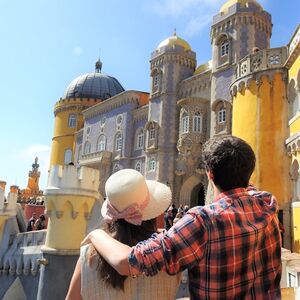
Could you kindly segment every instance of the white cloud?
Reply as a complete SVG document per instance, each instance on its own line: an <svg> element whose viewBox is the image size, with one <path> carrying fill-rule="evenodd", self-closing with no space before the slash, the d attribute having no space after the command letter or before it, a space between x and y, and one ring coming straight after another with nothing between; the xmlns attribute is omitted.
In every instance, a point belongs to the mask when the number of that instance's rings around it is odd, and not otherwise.
<svg viewBox="0 0 300 300"><path fill-rule="evenodd" d="M153 0L147 7L148 10L152 11L162 17L170 17L175 20L171 20L176 24L181 23L181 19L183 18L188 20L182 32L187 36L193 36L199 33L206 27L210 25L212 20L213 16L217 14L222 5L227 1L225 0ZM260 4L264 7L270 0L259 0Z"/></svg>
<svg viewBox="0 0 300 300"><path fill-rule="evenodd" d="M81 47L79 46L75 46L73 49L73 54L77 56L80 56L81 55L83 51Z"/></svg>
<svg viewBox="0 0 300 300"><path fill-rule="evenodd" d="M224 0L180 0L182 1L174 0L156 0L152 1L151 5L147 8L162 17L169 17L174 18L173 22L180 22L182 18L188 19L188 21L183 31L185 35L192 36L200 32L204 28L209 25L212 20L213 15L217 14L219 8L224 2Z"/></svg>

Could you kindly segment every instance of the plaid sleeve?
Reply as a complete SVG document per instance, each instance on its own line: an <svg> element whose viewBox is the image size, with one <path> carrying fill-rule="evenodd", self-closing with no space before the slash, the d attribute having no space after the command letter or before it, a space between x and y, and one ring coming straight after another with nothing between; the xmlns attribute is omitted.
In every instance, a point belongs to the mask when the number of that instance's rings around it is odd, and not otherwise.
<svg viewBox="0 0 300 300"><path fill-rule="evenodd" d="M128 258L131 266L139 271L151 276L155 275L158 271L163 270L172 275L177 273L187 268L190 268L197 264L204 254L208 236L208 230L205 228L203 220L195 208L190 210L187 214L172 227L168 232L154 235L150 239L138 243L132 250Z"/></svg>

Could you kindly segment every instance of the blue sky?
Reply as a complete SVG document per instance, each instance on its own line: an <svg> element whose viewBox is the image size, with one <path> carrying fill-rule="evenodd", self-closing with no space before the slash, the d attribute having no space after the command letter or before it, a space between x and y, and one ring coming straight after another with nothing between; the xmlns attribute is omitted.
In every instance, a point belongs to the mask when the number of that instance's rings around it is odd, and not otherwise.
<svg viewBox="0 0 300 300"><path fill-rule="evenodd" d="M27 185L27 177L35 156L39 156L41 176L40 188L45 188L54 120L53 109L55 102L62 96L67 85L78 75L93 71L95 62L100 55L103 65L102 71L117 78L125 89L149 91L149 61L150 55L160 42L177 30L177 35L187 40L197 55L198 64L205 62L211 58L211 50L209 34L212 17L217 13L224 0L109 0L50 0L0 0L0 34L1 40L0 81L1 85L0 116L0 180L6 180L8 185L16 184L23 188ZM299 0L259 0L267 12L272 13L273 23L273 33L271 41L271 48L286 45L300 20L300 7Z"/></svg>

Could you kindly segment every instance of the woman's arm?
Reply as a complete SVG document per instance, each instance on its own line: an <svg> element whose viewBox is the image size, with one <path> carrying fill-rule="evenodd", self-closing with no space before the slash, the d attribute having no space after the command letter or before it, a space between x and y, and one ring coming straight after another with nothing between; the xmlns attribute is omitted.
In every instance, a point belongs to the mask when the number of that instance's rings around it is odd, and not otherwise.
<svg viewBox="0 0 300 300"><path fill-rule="evenodd" d="M92 243L95 248L104 259L120 274L125 276L132 275L136 275L139 273L135 270L130 268L128 260L128 257L131 252L131 247L120 242L116 240L109 235L104 231L100 229L96 229L89 233L82 243L83 244Z"/></svg>
<svg viewBox="0 0 300 300"><path fill-rule="evenodd" d="M80 258L79 258L76 265L71 281L67 295L65 299L66 300L82 300L81 293L81 267Z"/></svg>

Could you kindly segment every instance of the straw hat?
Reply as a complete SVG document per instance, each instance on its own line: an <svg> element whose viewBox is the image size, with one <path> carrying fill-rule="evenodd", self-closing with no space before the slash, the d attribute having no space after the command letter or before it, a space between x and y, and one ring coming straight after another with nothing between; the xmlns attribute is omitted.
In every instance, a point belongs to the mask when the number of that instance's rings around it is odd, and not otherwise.
<svg viewBox="0 0 300 300"><path fill-rule="evenodd" d="M105 185L106 199L103 204L101 211L102 215L107 222L111 222L117 219L123 218L128 222L136 225L140 225L142 221L152 219L157 217L163 213L167 209L171 202L172 195L169 187L159 182L151 180L146 180L138 171L131 169L124 169L115 173L108 178Z"/></svg>

